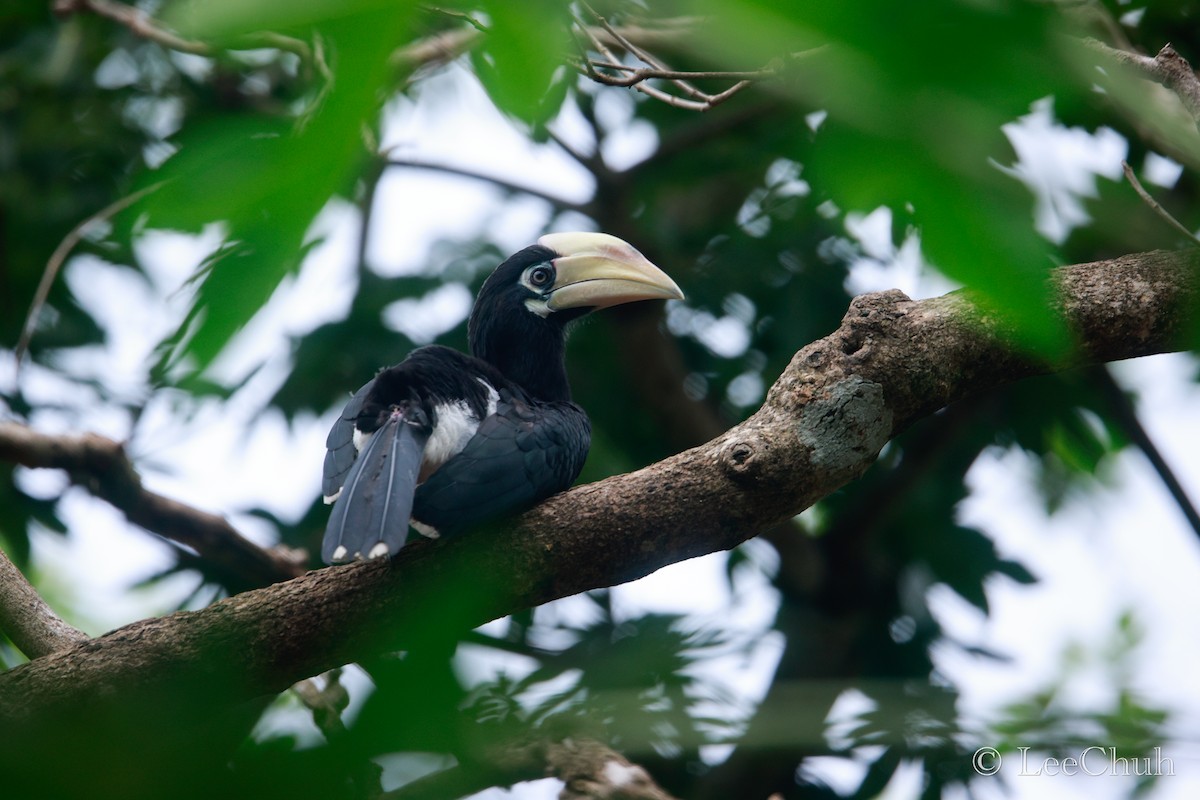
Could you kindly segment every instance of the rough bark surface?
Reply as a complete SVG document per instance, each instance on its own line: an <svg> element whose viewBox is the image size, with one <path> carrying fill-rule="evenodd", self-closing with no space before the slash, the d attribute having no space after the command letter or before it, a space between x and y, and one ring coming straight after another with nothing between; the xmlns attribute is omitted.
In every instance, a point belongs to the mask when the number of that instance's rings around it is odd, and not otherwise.
<svg viewBox="0 0 1200 800"><path fill-rule="evenodd" d="M33 659L59 650L66 649L87 639L87 635L76 629L57 616L4 553L0 550L0 630L29 658Z"/></svg>
<svg viewBox="0 0 1200 800"><path fill-rule="evenodd" d="M977 312L962 292L917 302L890 291L856 298L838 330L800 350L769 392L762 408L746 421L707 443L635 472L574 489L546 502L505 526L447 541L415 543L393 560L333 567L233 597L203 610L144 620L0 674L0 728L14 745L0 749L0 765L6 769L30 752L62 739L64 720L90 719L94 724L76 734L93 740L116 736L125 749L141 746L143 762L158 748L177 747L218 711L286 688L303 677L384 651L418 647L427 640L567 595L638 578L670 563L731 547L798 512L865 472L886 442L916 420L964 397L1035 374L1177 349L1197 298L1197 257L1193 253L1153 252L1056 270L1057 306L1080 345L1053 364L1016 353L995 322ZM147 730L145 712L152 707L155 719L173 718L181 724L170 732Z"/></svg>

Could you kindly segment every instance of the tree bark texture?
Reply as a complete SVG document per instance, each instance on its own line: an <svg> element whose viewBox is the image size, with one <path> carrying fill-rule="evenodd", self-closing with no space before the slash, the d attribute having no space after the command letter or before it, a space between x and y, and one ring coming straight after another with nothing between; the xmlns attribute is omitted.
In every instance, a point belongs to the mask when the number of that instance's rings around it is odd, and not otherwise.
<svg viewBox="0 0 1200 800"><path fill-rule="evenodd" d="M7 773L32 751L63 744L64 737L119 742L122 750L139 749L139 761L152 757L155 749L179 747L216 716L327 669L387 651L421 648L422 643L567 595L633 580L674 562L729 548L794 515L863 473L888 441L915 421L955 401L1031 375L1173 350L1183 346L1196 305L1200 260L1194 252L1156 252L1054 270L1055 304L1078 344L1053 364L1015 350L999 321L977 310L963 292L916 302L893 290L855 298L838 330L798 351L755 415L717 438L645 468L562 493L505 525L440 542L417 542L392 559L332 567L230 598L205 609L143 620L0 674L1 769ZM178 726L166 732L146 720L173 719ZM85 731L72 721L89 720Z"/></svg>
<svg viewBox="0 0 1200 800"><path fill-rule="evenodd" d="M62 649L66 649L87 639L86 634L72 627L54 613L15 565L0 550L0 630L29 658L33 659Z"/></svg>

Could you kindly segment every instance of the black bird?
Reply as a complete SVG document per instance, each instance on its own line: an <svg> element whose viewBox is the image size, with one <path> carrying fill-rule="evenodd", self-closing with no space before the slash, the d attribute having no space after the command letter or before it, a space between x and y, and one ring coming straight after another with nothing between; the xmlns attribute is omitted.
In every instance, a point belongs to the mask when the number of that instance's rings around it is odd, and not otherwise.
<svg viewBox="0 0 1200 800"><path fill-rule="evenodd" d="M428 537L454 533L484 521L523 510L570 486L581 471L590 443L590 424L584 411L571 401L564 361L566 325L596 309L639 300L684 297L675 282L622 239L600 233L554 233L508 258L487 278L478 295L467 326L471 356L436 344L414 350L403 362L382 370L353 396L328 435L322 494L334 505L323 540L322 559L327 563L394 555L406 541L409 524Z"/></svg>

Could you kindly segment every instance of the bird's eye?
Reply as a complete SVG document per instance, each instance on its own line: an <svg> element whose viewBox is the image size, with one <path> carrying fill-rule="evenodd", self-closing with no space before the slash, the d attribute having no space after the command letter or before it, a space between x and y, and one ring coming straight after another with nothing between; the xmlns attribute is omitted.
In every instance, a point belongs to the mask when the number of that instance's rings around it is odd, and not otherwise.
<svg viewBox="0 0 1200 800"><path fill-rule="evenodd" d="M555 275L554 271L549 265L539 265L530 270L527 277L530 286L537 288L542 288L549 285L553 282Z"/></svg>

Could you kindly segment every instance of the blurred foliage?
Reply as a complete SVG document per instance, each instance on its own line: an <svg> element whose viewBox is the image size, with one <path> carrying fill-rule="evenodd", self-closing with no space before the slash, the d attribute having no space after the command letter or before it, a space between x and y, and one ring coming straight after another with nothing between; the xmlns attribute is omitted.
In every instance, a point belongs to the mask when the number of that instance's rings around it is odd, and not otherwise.
<svg viewBox="0 0 1200 800"><path fill-rule="evenodd" d="M797 348L835 329L847 305L850 269L895 258L895 249L916 242L928 263L1010 319L1019 344L1049 358L1072 346L1059 321L1046 312L1044 278L1051 266L1182 243L1124 186L1098 176L1096 192L1075 191L1092 219L1051 243L1034 226L1035 193L1008 170L1016 157L1003 129L1050 96L1058 125L1120 133L1135 167L1157 152L1188 167L1157 198L1191 229L1200 226L1195 131L1179 127L1162 94L1107 70L1063 36L1084 33L1153 53L1168 40L1185 56L1200 57L1199 3L1103 1L1081 17L1044 2L809 3L733 0L595 5L614 24L653 28L658 20L687 15L691 26L655 37L654 53L677 69L755 69L776 64L779 73L702 115L584 80L568 65L579 53L569 20L595 21L582 5L457 0L434 10L375 0L289 4L225 1L138 4L193 40L215 47L206 57L172 52L113 21L80 12L55 19L44 4L10 4L0 11L0 334L13 344L49 254L78 222L140 187L159 187L108 224L91 228L76 252L149 276L138 245L154 230L221 233L186 288L189 303L136 392L109 385L79 365L112 331L59 279L39 317L23 382L4 390L9 412L38 424L109 408L136 434L146 396L170 392L181 420L203 401L235 399L245 382L223 380L213 364L317 243L314 220L335 198L369 209L383 170L381 109L440 69L441 50L426 67L394 56L419 36L463 35L462 58L498 109L537 142L551 142L560 110L576 111L596 141L579 159L596 186L584 209L596 226L630 240L679 280L689 299L648 320L678 372L666 386L638 380L633 357L652 345L621 339L657 309L622 310L580 328L570 343L571 382L596 431L584 480L629 470L701 440L750 414ZM604 591L589 595L584 622L542 608L507 620L503 633L456 632L424 649L363 665L373 686L341 732L314 739L292 700L279 701L230 757L191 790L218 787L224 796L360 797L379 785L375 758L415 796L448 797L540 776L513 754L536 743L578 735L602 739L646 767L680 797L833 797L806 759L833 755L863 766L856 797L875 797L906 760L922 764L924 797L978 782L969 755L989 738L1057 753L1080 742L1079 729L1134 756L1156 745L1165 716L1127 690L1128 674L1109 675L1118 699L1110 710L1064 708L1058 686L1034 693L986 733L956 710L957 689L935 670L930 648L949 645L982 658L1004 658L948 637L928 604L930 587L945 586L986 615L991 581L1033 582L1036 577L956 517L969 468L990 448L1020 447L1038 461L1040 491L1050 510L1106 481L1104 464L1131 440L1086 372L1034 379L943 410L890 443L873 469L793 524L769 533L779 563L767 565L745 548L729 556L728 587L736 594L749 575L770 581L779 603L768 631L747 642L726 626L670 615L622 616ZM361 254L349 313L293 339L289 369L260 410L293 421L339 407L349 392L417 344L387 325L383 311L398 298L421 298L449 281L476 288L504 254L485 235L437 244L421 274L386 278ZM0 537L18 565L30 563L29 528L65 533L56 505L9 472L0 481ZM722 665L746 660L765 640L783 643L777 671L757 705L714 677ZM645 160L618 171L600 157L612 123L604 103L655 131L656 148ZM290 515L245 508L291 546L314 548L328 512L316 501ZM848 214L888 210L893 250L885 255L847 232ZM851 689L871 704L846 732L827 730L826 713ZM200 597L222 593L201 562L185 553L173 569L206 576ZM465 322L434 339L465 348ZM687 404L696 423L663 428ZM1133 618L1121 621L1126 651L1136 644ZM263 45L262 30L290 37L286 47ZM712 762L702 746L732 747L725 761ZM0 640L0 665L21 659ZM508 667L481 680L476 675L498 661ZM555 211L546 226L573 219Z"/></svg>

